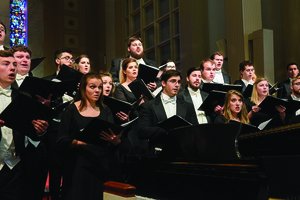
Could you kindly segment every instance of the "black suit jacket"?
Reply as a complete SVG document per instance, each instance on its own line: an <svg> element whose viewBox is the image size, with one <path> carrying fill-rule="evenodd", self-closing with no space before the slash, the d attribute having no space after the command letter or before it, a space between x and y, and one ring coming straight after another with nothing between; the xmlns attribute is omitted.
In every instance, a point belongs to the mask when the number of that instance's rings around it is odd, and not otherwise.
<svg viewBox="0 0 300 200"><path fill-rule="evenodd" d="M246 87L245 83L240 79L238 81L237 79L234 83L234 85L242 85L242 89L241 93L243 93L245 91Z"/></svg>
<svg viewBox="0 0 300 200"><path fill-rule="evenodd" d="M9 50L9 48L4 46L3 45L4 49L5 50Z"/></svg>
<svg viewBox="0 0 300 200"><path fill-rule="evenodd" d="M223 79L224 79L224 83L229 84L231 84L231 80L230 76L222 71Z"/></svg>
<svg viewBox="0 0 300 200"><path fill-rule="evenodd" d="M139 126L138 131L138 136L142 139L158 139L167 135L167 131L157 126L158 123L167 119L167 118L161 99L160 95L157 95L154 99L142 104L140 108L138 126ZM177 113L175 113L188 121L193 124L198 124L195 111L193 105L178 98L177 99Z"/></svg>
<svg viewBox="0 0 300 200"><path fill-rule="evenodd" d="M283 88L279 90L277 92L277 97L280 98L285 98L286 95L291 92L290 84L290 80L288 77L288 79L282 82L277 85L277 88Z"/></svg>
<svg viewBox="0 0 300 200"><path fill-rule="evenodd" d="M13 138L15 146L16 155L19 155L24 151L25 147L25 142L24 144L25 139L25 135L26 135L32 139L37 141L41 139L37 134L36 132L24 133L18 132L20 131L13 130ZM12 92L11 96L12 100L14 100L20 92L17 89L13 88L12 87ZM0 129L0 142L2 138L2 136L1 127Z"/></svg>
<svg viewBox="0 0 300 200"><path fill-rule="evenodd" d="M51 80L57 77L57 74L55 70L55 73L51 75L44 77L43 78L43 79L50 80Z"/></svg>
<svg viewBox="0 0 300 200"><path fill-rule="evenodd" d="M118 58L113 59L111 63L111 67L110 72L111 73L113 78L113 82L120 82L119 79L119 74L123 60L127 58L129 58L129 56L126 57ZM143 57L144 62L148 65L150 65L156 67L157 67L157 63L155 61L144 58Z"/></svg>
<svg viewBox="0 0 300 200"><path fill-rule="evenodd" d="M181 99L189 103L193 104L193 102L188 89L186 88L184 91L180 92L177 96L177 98ZM209 94L205 92L200 90L200 94L202 98L203 103L204 101L208 96ZM210 121L210 117L206 115L206 116L208 123L212 122Z"/></svg>

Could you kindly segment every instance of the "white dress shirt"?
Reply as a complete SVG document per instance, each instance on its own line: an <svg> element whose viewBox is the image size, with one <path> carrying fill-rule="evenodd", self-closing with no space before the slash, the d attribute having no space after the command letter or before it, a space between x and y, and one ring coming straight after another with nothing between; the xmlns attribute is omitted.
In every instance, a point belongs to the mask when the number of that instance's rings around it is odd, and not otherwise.
<svg viewBox="0 0 300 200"><path fill-rule="evenodd" d="M203 101L201 96L199 88L195 93L195 91L188 87L188 90L190 94L191 98L193 102L194 107L197 117L199 125L200 124L208 123L206 116L204 111L202 111L198 110L201 105L202 105Z"/></svg>
<svg viewBox="0 0 300 200"><path fill-rule="evenodd" d="M20 161L20 157L16 155L15 149L15 145L13 139L13 134L12 129L9 128L5 126L3 126L2 128L1 126L1 131L2 135L0 143L0 170L2 169L5 164L11 169ZM4 89L0 86L0 91L2 90L6 90L6 92L10 91L9 97L5 95L0 92L0 113L10 104L11 100L11 86L8 87Z"/></svg>
<svg viewBox="0 0 300 200"><path fill-rule="evenodd" d="M222 71L221 70L217 71L216 69L215 74L215 76L213 80L213 82L217 83L221 83L224 84L224 79L223 78Z"/></svg>
<svg viewBox="0 0 300 200"><path fill-rule="evenodd" d="M170 97L167 95L163 93L161 93L161 98L162 102L167 118L169 118L173 116L174 115L176 115L176 96L172 97Z"/></svg>
<svg viewBox="0 0 300 200"><path fill-rule="evenodd" d="M4 45L1 45L0 48L0 50L4 50Z"/></svg>
<svg viewBox="0 0 300 200"><path fill-rule="evenodd" d="M254 84L253 80L251 80L248 82L247 80L243 79L241 79L247 88L248 84L254 85L252 84Z"/></svg>

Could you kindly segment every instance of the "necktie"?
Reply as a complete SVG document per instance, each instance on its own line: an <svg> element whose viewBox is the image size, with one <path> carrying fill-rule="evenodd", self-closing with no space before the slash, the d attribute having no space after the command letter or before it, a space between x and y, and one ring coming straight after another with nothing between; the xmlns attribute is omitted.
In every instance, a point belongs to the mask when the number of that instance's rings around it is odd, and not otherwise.
<svg viewBox="0 0 300 200"><path fill-rule="evenodd" d="M170 98L166 100L164 100L165 105L166 104L170 103L175 104L176 103L176 99L174 98Z"/></svg>
<svg viewBox="0 0 300 200"><path fill-rule="evenodd" d="M11 95L11 90L9 89L3 89L1 86L0 88L0 94L2 94L8 97L12 96Z"/></svg>
<svg viewBox="0 0 300 200"><path fill-rule="evenodd" d="M23 80L27 77L25 76L23 76L19 74L16 75L16 80Z"/></svg>

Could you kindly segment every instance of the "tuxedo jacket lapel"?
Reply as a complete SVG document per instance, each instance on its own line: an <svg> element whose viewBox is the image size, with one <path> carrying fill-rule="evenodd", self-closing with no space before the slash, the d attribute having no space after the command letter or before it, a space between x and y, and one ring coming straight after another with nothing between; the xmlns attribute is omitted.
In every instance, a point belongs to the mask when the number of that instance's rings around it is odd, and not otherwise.
<svg viewBox="0 0 300 200"><path fill-rule="evenodd" d="M186 118L186 109L185 102L180 101L182 100L177 99L176 105L177 107L176 114L182 117L182 118Z"/></svg>
<svg viewBox="0 0 300 200"><path fill-rule="evenodd" d="M193 104L193 102L189 92L187 88L186 89L184 92L184 93L183 97L185 101L190 103Z"/></svg>
<svg viewBox="0 0 300 200"><path fill-rule="evenodd" d="M155 101L153 105L152 103L152 107L158 121L159 122L164 120L168 118L167 117L163 106L162 103L160 96L159 94L155 99Z"/></svg>

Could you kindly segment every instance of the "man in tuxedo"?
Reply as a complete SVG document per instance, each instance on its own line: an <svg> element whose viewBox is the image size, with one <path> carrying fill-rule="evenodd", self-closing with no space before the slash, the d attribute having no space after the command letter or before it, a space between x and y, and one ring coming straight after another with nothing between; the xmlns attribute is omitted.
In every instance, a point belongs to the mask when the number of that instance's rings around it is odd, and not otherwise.
<svg viewBox="0 0 300 200"><path fill-rule="evenodd" d="M210 117L205 115L205 112L203 111L198 110L201 105L207 97L209 94L205 92L200 90L201 80L201 71L200 67L193 67L189 69L188 69L186 78L188 83L187 87L184 91L180 92L177 96L178 98L190 103L194 105L194 107L197 117L199 125L200 124L209 123L210 121Z"/></svg>
<svg viewBox="0 0 300 200"><path fill-rule="evenodd" d="M26 143L26 149L23 156L27 158L23 160L25 161L26 165L24 165L26 170L25 179L27 180L27 184L24 186L25 190L25 195L33 199L40 199L43 197L45 185L47 179L48 169L48 159L46 147L46 141L43 140L39 141L32 141L29 137L25 137ZM18 89L24 80L28 76L32 76L32 73L30 72L31 66L31 50L27 47L23 45L19 45L17 46L13 46L9 51L13 54L15 59L17 63L17 69L16 80L12 83L11 87Z"/></svg>
<svg viewBox="0 0 300 200"><path fill-rule="evenodd" d="M178 115L193 124L198 124L197 117L193 105L181 99L177 98L177 94L179 90L181 81L181 75L179 71L174 70L170 70L163 73L161 77L162 81L163 91L153 99L141 105L139 114L138 129L138 136L142 139L149 139L150 152L152 152L156 146L160 146L161 143L165 138L168 132L168 131L163 129L158 126L158 123L167 119L174 115ZM154 144L153 147L150 143Z"/></svg>
<svg viewBox="0 0 300 200"><path fill-rule="evenodd" d="M133 37L130 37L127 43L127 49L129 53L129 56L120 58L116 58L112 60L111 65L110 73L112 74L113 80L114 83L119 84L120 80L119 79L119 75L121 68L123 60L130 57L133 58L135 58L138 64L142 63L143 64L151 65L152 66L157 67L157 63L155 61L144 58L144 53L143 48L142 39L136 36L131 36ZM156 89L156 85L155 83L151 83L147 85L150 90L153 91Z"/></svg>
<svg viewBox="0 0 300 200"><path fill-rule="evenodd" d="M295 63L289 63L286 67L286 72L289 78L286 80L278 84L277 88L282 88L277 91L277 97L280 98L285 98L287 94L291 92L291 83L292 79L298 76L299 72L298 65Z"/></svg>
<svg viewBox="0 0 300 200"><path fill-rule="evenodd" d="M27 47L23 45L17 45L19 46L14 46L9 50L14 56L17 62L17 73L15 81L11 86L17 89L18 89L24 80L27 76L33 76L30 70L31 64L31 50Z"/></svg>
<svg viewBox="0 0 300 200"><path fill-rule="evenodd" d="M48 126L47 122L43 120L36 120L32 121L33 126L37 132L20 132L9 128L5 126L5 121L0 119L0 189L0 199L5 199L18 200L24 198L28 199L24 192L26 192L25 185L29 183L24 178L24 174L31 173L26 171L27 162L25 162L27 158L24 154L26 154L26 151L25 147L27 142L25 139L25 135L31 139L35 141L40 140L45 133ZM11 87L11 85L15 80L17 69L17 63L11 52L0 49L0 114L10 103L19 93L16 89Z"/></svg>
<svg viewBox="0 0 300 200"><path fill-rule="evenodd" d="M6 27L2 21L0 21L0 50L7 50L10 48L5 47L4 44L6 33Z"/></svg>
<svg viewBox="0 0 300 200"><path fill-rule="evenodd" d="M54 54L54 61L56 65L57 69L55 73L51 75L44 77L44 79L49 80L57 79L56 78L60 70L60 68L63 64L68 66L71 67L74 62L73 55L71 50L67 48L57 50Z"/></svg>
<svg viewBox="0 0 300 200"><path fill-rule="evenodd" d="M60 199L60 192L61 180L63 172L62 173L63 165L63 160L58 151L56 145L56 140L58 133L59 126L62 112L54 118L49 122L48 135L48 141L49 163L49 186L51 198L52 200L56 200ZM67 48L57 50L54 54L54 61L57 67L57 69L55 73L51 75L44 77L44 79L54 81L60 81L56 78L62 65L66 65L71 67L74 62L73 56L71 50ZM64 102L72 100L73 98L65 94L62 98L60 97L51 101L51 106L55 106L60 104Z"/></svg>
<svg viewBox="0 0 300 200"><path fill-rule="evenodd" d="M242 93L244 92L248 84L254 85L253 77L255 76L255 70L252 62L247 60L245 61L244 61L239 64L239 68L241 76L241 78L240 79L235 81L234 84L237 85L242 85Z"/></svg>
<svg viewBox="0 0 300 200"><path fill-rule="evenodd" d="M290 101L294 100L295 101L300 101L300 76L296 76L298 77L293 78L290 86L291 90L291 93L287 95L286 96L287 100ZM286 119L289 125L290 124L300 123L300 109L298 110L296 110L295 113L288 115L287 115Z"/></svg>
<svg viewBox="0 0 300 200"><path fill-rule="evenodd" d="M216 52L211 55L210 59L214 61L216 65L216 71L215 76L213 81L216 83L220 83L225 84L223 83L230 84L231 84L231 80L230 76L222 71L223 61L224 60L223 55L221 52Z"/></svg>
<svg viewBox="0 0 300 200"><path fill-rule="evenodd" d="M210 59L206 59L200 63L200 67L202 78L201 84L200 85L200 89L202 89L204 83L214 83L215 71L215 62Z"/></svg>

